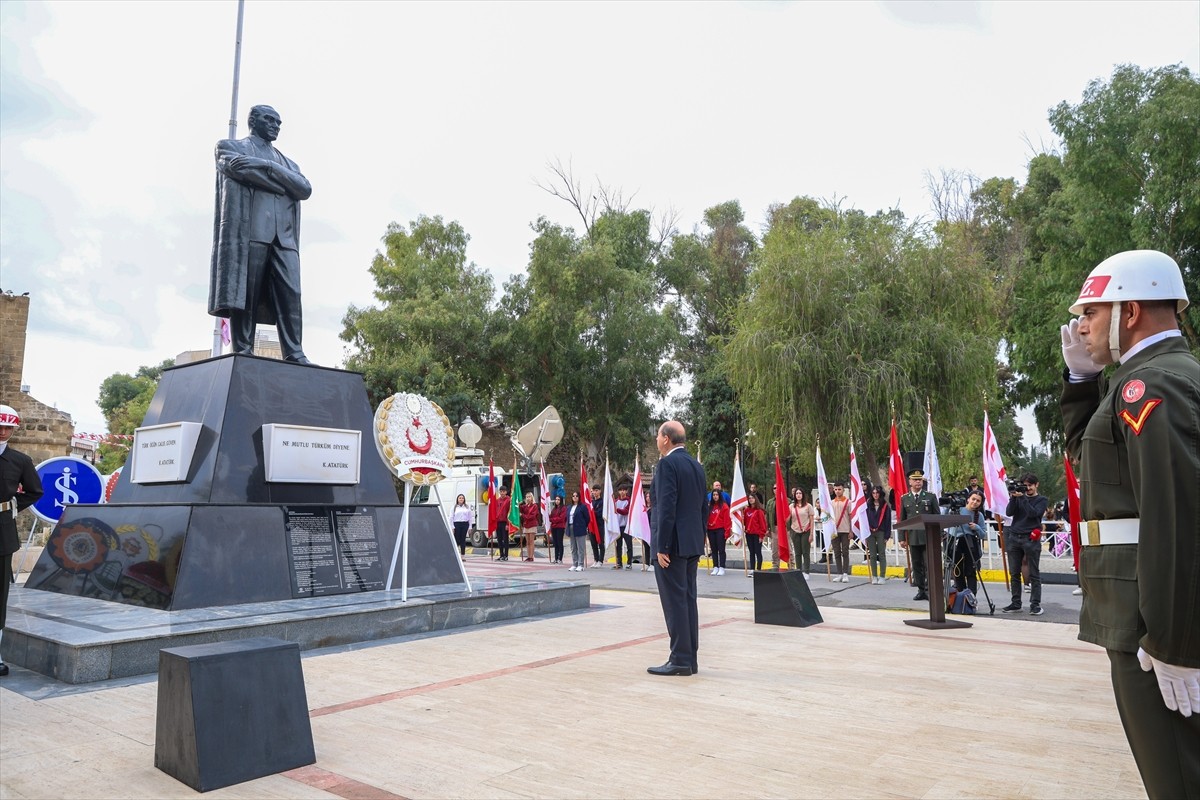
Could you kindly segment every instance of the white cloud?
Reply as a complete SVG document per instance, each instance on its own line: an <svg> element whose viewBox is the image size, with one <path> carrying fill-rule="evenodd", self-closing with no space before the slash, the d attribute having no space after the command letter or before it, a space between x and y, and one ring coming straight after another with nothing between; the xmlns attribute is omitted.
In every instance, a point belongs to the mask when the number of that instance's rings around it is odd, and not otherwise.
<svg viewBox="0 0 1200 800"><path fill-rule="evenodd" d="M1187 3L821 3L248 3L246 10L238 134L252 103L271 102L285 119L279 145L313 181L314 195L303 207L305 348L318 363L339 364L345 348L337 337L347 305L372 303L368 266L388 223L436 214L459 221L472 237L469 256L494 273L496 286L526 265L531 222L541 215L576 226L571 210L535 186L552 159L572 160L577 174L635 194L639 205L676 209L686 230L714 203L738 198L756 229L769 205L802 194L841 198L868 212L897 205L911 216L929 213L922 172L947 167L1022 178L1033 147L1054 144L1045 113L1060 100L1077 101L1088 81L1109 75L1115 63L1200 65L1200 6ZM57 403L89 431L103 425L93 399L104 377L210 344L212 324L206 305L212 222L212 145L227 135L236 3L205 2L0 3L3 103L0 107L0 286L33 294L25 376L39 400Z"/></svg>

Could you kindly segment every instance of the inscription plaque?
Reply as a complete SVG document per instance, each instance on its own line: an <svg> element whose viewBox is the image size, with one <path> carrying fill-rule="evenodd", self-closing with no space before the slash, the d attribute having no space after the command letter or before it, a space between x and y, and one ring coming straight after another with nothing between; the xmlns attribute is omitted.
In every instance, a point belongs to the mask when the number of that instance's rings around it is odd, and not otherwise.
<svg viewBox="0 0 1200 800"><path fill-rule="evenodd" d="M292 595L297 598L378 590L384 588L384 576L380 556L374 511L365 508L312 506L285 506L287 546L291 565Z"/></svg>

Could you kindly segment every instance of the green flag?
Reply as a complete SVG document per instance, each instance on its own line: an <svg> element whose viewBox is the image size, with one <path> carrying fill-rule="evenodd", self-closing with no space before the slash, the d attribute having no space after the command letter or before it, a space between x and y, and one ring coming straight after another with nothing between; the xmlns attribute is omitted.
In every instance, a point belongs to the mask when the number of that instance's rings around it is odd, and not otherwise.
<svg viewBox="0 0 1200 800"><path fill-rule="evenodd" d="M523 500L519 478L519 476L514 470L512 484L511 503L508 518L510 525L517 530L521 529L520 509L519 507Z"/></svg>

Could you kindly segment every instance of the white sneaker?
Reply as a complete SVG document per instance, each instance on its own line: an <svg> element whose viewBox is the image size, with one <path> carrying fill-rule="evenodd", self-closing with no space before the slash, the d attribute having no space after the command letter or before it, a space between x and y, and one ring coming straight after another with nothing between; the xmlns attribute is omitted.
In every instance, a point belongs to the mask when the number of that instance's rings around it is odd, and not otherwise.
<svg viewBox="0 0 1200 800"><path fill-rule="evenodd" d="M711 576L715 576L717 573L717 569L718 568L715 567L711 568L708 574Z"/></svg>
<svg viewBox="0 0 1200 800"><path fill-rule="evenodd" d="M849 575L844 573L841 577L841 581L844 583L848 583L849 581Z"/></svg>
<svg viewBox="0 0 1200 800"><path fill-rule="evenodd" d="M1083 592L1082 588L1077 587L1072 591L1072 595L1075 596L1080 596L1084 593Z"/></svg>

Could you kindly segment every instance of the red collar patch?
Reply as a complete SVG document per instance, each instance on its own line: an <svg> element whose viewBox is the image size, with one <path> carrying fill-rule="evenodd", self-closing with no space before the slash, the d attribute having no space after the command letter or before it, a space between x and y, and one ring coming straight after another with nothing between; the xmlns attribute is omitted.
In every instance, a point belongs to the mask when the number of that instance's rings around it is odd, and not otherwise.
<svg viewBox="0 0 1200 800"><path fill-rule="evenodd" d="M1160 399L1149 399L1142 407L1136 417L1130 413L1128 409L1122 410L1118 415L1131 429L1136 435L1140 435L1144 425L1153 410L1164 402Z"/></svg>
<svg viewBox="0 0 1200 800"><path fill-rule="evenodd" d="M1123 400L1127 403L1133 403L1139 400L1143 397L1145 390L1145 384L1140 380L1135 379L1127 382L1122 389L1121 394Z"/></svg>

